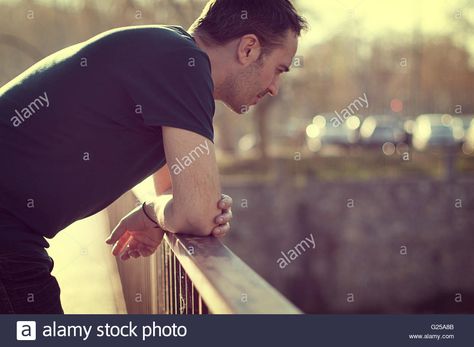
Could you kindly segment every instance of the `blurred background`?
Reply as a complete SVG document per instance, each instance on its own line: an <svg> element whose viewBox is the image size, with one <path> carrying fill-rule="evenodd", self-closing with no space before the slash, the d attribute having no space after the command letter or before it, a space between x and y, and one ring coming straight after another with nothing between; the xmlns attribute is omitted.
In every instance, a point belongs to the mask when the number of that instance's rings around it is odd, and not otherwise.
<svg viewBox="0 0 474 347"><path fill-rule="evenodd" d="M278 97L268 97L246 115L237 116L218 104L215 118L216 142L224 192L235 198L233 232L223 242L306 313L411 313L474 312L474 2L465 0L384 0L294 0L294 4L310 24L310 31L303 35L290 72L283 79ZM187 29L201 11L206 1L178 0L0 0L0 85L4 84L38 60L62 48L87 39L105 30L120 26L150 24L177 24ZM102 235L97 240L77 227L52 242L52 256L77 258L94 252L91 245L102 242ZM278 264L278 259L312 233L316 244L282 269ZM63 295L71 298L70 311L74 311L83 288L63 285ZM56 274L61 283L72 280L72 260L56 267ZM82 302L79 311L92 313L97 306L93 302L87 310ZM91 266L102 266L98 260L89 257Z"/></svg>

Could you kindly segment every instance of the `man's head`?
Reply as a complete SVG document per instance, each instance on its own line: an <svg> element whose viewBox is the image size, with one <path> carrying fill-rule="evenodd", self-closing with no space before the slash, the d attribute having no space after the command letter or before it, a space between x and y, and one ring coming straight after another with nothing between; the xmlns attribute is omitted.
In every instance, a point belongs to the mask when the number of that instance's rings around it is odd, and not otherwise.
<svg viewBox="0 0 474 347"><path fill-rule="evenodd" d="M297 14L293 6L289 0L210 0L201 15L191 27L190 31L200 45L210 56L215 87L214 97L228 105L232 110L240 114L246 112L249 106L255 104L266 94L277 95L279 86L279 74L288 71L297 49L297 40L302 30L306 29L307 25L305 20Z"/></svg>

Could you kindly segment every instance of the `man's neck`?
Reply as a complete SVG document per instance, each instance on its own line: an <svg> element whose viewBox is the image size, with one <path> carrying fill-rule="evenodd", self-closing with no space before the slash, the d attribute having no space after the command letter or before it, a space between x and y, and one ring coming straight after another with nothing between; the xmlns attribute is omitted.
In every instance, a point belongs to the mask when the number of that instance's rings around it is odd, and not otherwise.
<svg viewBox="0 0 474 347"><path fill-rule="evenodd" d="M214 87L214 91L213 95L215 100L220 100L220 87L225 79L228 72L225 70L229 68L229 60L227 60L228 51L223 48L225 47L217 46L210 46L205 43L197 34L191 33L198 47L208 55L211 63L211 76L213 81Z"/></svg>

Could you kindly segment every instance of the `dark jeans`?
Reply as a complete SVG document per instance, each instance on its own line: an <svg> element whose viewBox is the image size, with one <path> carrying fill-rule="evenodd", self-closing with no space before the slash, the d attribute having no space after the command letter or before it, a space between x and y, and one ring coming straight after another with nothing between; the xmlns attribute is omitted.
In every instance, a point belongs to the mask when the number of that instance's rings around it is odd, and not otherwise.
<svg viewBox="0 0 474 347"><path fill-rule="evenodd" d="M40 251L24 250L26 251L14 250L0 251L0 314L4 314L8 313L15 314L64 314L60 300L60 288L56 279L51 273L54 266L54 262L52 258L48 256L47 251L43 249Z"/></svg>

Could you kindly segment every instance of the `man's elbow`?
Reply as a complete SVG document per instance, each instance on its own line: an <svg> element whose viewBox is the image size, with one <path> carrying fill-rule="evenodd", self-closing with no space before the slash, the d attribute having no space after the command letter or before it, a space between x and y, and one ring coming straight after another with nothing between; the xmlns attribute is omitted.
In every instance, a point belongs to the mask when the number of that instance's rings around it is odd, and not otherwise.
<svg viewBox="0 0 474 347"><path fill-rule="evenodd" d="M198 236L207 236L211 235L214 228L218 226L215 220L216 216L223 212L217 207L217 203L208 206L205 202L197 202L193 204L186 203L180 204L178 200L173 201L171 212L174 222L175 222L173 230L178 233L187 234Z"/></svg>
<svg viewBox="0 0 474 347"><path fill-rule="evenodd" d="M201 215L202 216L186 216L183 224L178 232L197 236L208 236L212 234L212 230L217 226L213 221L212 218L207 218Z"/></svg>

